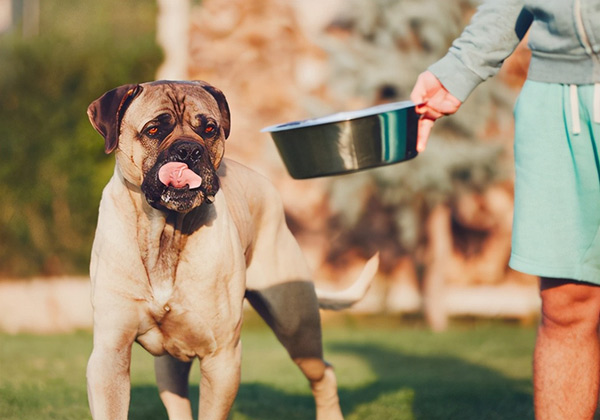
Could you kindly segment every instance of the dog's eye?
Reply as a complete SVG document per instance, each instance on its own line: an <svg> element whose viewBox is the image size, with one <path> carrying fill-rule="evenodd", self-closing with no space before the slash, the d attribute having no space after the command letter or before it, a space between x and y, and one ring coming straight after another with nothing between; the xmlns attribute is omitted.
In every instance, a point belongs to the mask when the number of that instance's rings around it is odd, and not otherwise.
<svg viewBox="0 0 600 420"><path fill-rule="evenodd" d="M159 139L165 136L168 131L166 127L162 127L158 125L150 125L152 126L148 126L144 131L144 134L150 138Z"/></svg>
<svg viewBox="0 0 600 420"><path fill-rule="evenodd" d="M204 132L205 134L209 136L212 136L216 134L216 125L212 124L209 124L205 127Z"/></svg>
<svg viewBox="0 0 600 420"><path fill-rule="evenodd" d="M172 130L174 126L173 117L167 113L159 115L154 119L147 122L142 131L143 135L155 139L162 139L168 135Z"/></svg>

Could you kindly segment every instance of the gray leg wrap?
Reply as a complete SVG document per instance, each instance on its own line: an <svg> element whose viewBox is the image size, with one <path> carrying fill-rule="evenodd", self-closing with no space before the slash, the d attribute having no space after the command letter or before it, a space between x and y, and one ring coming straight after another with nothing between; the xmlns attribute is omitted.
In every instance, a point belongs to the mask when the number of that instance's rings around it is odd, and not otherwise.
<svg viewBox="0 0 600 420"><path fill-rule="evenodd" d="M313 283L308 281L294 281L259 290L246 290L246 297L253 307L271 328L279 340L293 359L300 358L323 358L321 326L319 307Z"/></svg>

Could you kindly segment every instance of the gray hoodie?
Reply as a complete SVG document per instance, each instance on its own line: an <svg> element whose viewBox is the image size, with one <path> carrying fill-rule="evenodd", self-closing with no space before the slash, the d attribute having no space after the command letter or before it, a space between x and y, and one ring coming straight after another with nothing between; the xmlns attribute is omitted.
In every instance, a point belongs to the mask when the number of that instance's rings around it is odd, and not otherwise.
<svg viewBox="0 0 600 420"><path fill-rule="evenodd" d="M446 89L463 102L478 84L497 73L503 62L514 50L529 28L528 47L533 51L527 78L534 81L577 85L600 83L600 0L486 0L478 9L471 22L441 60L433 64L429 69L442 83Z"/></svg>

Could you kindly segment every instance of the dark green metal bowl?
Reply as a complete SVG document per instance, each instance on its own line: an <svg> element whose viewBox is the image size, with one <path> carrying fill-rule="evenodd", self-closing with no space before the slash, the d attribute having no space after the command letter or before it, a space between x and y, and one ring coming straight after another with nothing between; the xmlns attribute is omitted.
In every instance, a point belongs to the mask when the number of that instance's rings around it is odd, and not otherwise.
<svg viewBox="0 0 600 420"><path fill-rule="evenodd" d="M381 105L357 111L345 112L319 118L282 124L264 128L262 132L269 132L290 175L296 179L301 179L349 173L357 171L401 162L414 158L417 154L416 146L419 115L415 111L415 105L409 101Z"/></svg>

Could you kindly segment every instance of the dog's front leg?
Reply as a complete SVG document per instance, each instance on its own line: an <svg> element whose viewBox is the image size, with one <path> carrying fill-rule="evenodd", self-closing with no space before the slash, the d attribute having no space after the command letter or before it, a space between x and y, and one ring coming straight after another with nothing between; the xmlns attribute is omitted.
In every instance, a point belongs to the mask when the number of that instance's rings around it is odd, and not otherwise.
<svg viewBox="0 0 600 420"><path fill-rule="evenodd" d="M199 420L226 420L235 399L239 388L241 372L241 342L238 340L237 344L232 348L226 348L212 355L205 357L201 363L201 369L202 375L200 389Z"/></svg>
<svg viewBox="0 0 600 420"><path fill-rule="evenodd" d="M130 396L130 382L129 371L130 367L131 345L126 348L109 350L105 348L101 350L95 346L88 363L87 372L88 396L91 413L94 420L126 420L127 418Z"/></svg>
<svg viewBox="0 0 600 420"><path fill-rule="evenodd" d="M88 362L87 371L87 378L88 394L90 409L94 420L127 420L130 397L130 367L132 346L136 336L136 328L132 325L125 325L121 318L115 319L116 308L110 307L111 311L104 311L102 315L94 313L94 339L93 350Z"/></svg>

